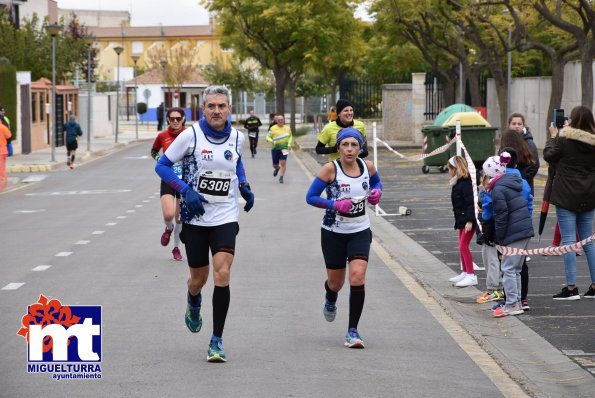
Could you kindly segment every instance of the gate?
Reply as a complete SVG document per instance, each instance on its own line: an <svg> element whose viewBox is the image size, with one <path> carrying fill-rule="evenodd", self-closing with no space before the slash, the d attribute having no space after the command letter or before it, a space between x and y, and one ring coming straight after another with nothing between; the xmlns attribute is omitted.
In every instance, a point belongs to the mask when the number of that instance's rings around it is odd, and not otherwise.
<svg viewBox="0 0 595 398"><path fill-rule="evenodd" d="M435 74L427 73L425 77L425 107L424 116L426 120L432 120L436 118L436 117L444 107L443 85Z"/></svg>
<svg viewBox="0 0 595 398"><path fill-rule="evenodd" d="M339 87L340 97L349 100L353 105L355 118L360 119L382 119L382 84L391 83L398 81L395 77L390 76L380 79L372 79L362 78L358 79L342 76L339 80Z"/></svg>

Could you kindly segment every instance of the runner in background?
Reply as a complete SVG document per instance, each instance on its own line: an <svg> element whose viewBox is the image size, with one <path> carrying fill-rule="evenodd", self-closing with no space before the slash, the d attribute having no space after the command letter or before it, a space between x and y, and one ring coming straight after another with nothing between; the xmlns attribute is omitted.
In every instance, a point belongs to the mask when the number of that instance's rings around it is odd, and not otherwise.
<svg viewBox="0 0 595 398"><path fill-rule="evenodd" d="M174 247L172 251L173 258L180 262L183 258L179 249L180 241L181 224L180 217L180 194L161 179L160 190L161 204L165 229L161 237L161 246L168 246L173 231L174 237ZM157 162L160 158L159 151L165 152L178 135L185 129L185 114L183 109L175 107L168 110L166 119L168 124L167 129L159 133L156 138L151 149L151 155ZM181 164L175 164L174 170L180 179L181 177Z"/></svg>

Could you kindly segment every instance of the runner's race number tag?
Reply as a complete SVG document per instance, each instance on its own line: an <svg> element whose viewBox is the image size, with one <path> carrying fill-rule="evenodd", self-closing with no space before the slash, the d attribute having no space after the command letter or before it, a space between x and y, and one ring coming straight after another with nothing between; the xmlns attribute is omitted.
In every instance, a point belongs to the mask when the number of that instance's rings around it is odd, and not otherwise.
<svg viewBox="0 0 595 398"><path fill-rule="evenodd" d="M288 155L289 151L288 149L282 149L281 151L282 155Z"/></svg>
<svg viewBox="0 0 595 398"><path fill-rule="evenodd" d="M358 222L362 220L360 219L366 215L365 211L366 197L359 197L357 198L352 198L352 205L349 214L342 214L338 217L338 221L349 223L350 222Z"/></svg>
<svg viewBox="0 0 595 398"><path fill-rule="evenodd" d="M175 163L172 167L172 168L174 172L178 178L182 179L182 164L180 163Z"/></svg>
<svg viewBox="0 0 595 398"><path fill-rule="evenodd" d="M207 171L209 170L199 172L199 177L198 188L200 193L210 202L223 202L227 200L229 195L229 190L232 177L232 172L214 171Z"/></svg>
<svg viewBox="0 0 595 398"><path fill-rule="evenodd" d="M257 132L248 132L248 136L254 138L257 136Z"/></svg>

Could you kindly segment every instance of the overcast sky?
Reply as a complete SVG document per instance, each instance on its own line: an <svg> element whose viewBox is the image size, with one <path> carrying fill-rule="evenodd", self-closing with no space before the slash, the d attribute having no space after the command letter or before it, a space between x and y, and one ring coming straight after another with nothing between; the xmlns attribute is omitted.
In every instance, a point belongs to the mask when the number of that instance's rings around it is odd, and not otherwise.
<svg viewBox="0 0 595 398"><path fill-rule="evenodd" d="M208 13L204 8L199 5L199 0L57 0L59 9L82 9L105 10L122 10L129 11L131 15L131 24L134 26L177 25L208 25ZM367 19L359 14L363 19Z"/></svg>

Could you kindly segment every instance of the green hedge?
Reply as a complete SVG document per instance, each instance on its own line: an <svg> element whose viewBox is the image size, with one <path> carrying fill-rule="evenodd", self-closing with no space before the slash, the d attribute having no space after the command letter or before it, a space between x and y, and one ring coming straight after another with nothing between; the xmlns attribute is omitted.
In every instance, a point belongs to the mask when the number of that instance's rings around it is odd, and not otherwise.
<svg viewBox="0 0 595 398"><path fill-rule="evenodd" d="M13 141L16 137L17 127L17 90L16 67L11 64L0 62L0 105L6 109L5 116L9 119L11 127L12 137Z"/></svg>

